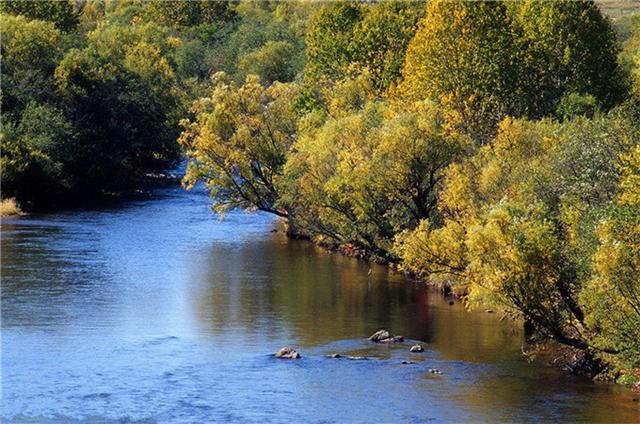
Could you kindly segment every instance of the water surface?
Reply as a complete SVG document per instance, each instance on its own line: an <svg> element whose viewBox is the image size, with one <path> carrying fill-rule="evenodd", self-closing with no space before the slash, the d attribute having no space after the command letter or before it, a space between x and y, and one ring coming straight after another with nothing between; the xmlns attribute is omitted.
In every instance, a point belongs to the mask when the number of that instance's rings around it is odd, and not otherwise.
<svg viewBox="0 0 640 424"><path fill-rule="evenodd" d="M491 422L556 421L639 422L640 411L632 393L615 386L563 375L540 363L529 363L520 355L523 338L520 329L492 314L467 312L459 305L449 306L448 300L378 266L330 254L306 242L289 240L281 233L272 233L278 222L268 214L235 212L218 221L208 208L208 200L202 191L188 192L176 187L155 190L151 197L118 203L108 207L38 215L2 222L1 421L6 422L335 422ZM409 343L390 346L371 345L365 337L383 327L409 338ZM276 360L272 354L285 344L295 346L304 357L297 361ZM423 341L427 351L416 355L408 352L411 340ZM331 353L369 357L362 361L326 358Z"/></svg>

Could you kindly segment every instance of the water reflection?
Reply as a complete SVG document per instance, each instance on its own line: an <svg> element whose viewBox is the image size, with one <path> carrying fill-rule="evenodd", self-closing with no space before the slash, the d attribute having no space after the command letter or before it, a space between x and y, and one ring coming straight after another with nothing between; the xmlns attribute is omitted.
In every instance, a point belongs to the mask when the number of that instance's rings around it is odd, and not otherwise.
<svg viewBox="0 0 640 424"><path fill-rule="evenodd" d="M107 209L72 211L2 222L2 421L35 416L35 421L147 420L165 422L248 421L454 421L539 421L564 419L626 422L640 419L633 395L616 387L563 376L539 364L528 364L519 353L523 338L519 328L491 314L466 312L459 304L449 306L446 299L381 267L331 254L307 243L269 232L276 224L270 215L231 213L222 222L212 217L203 193L187 193L178 188L158 191L154 199L133 201ZM369 344L364 338L380 327L426 343L426 353L409 354L408 345L382 346ZM294 363L274 360L270 354L285 344L294 344L303 354L303 360ZM325 358L332 352L369 357L365 362ZM429 373L431 367L441 369L441 375Z"/></svg>

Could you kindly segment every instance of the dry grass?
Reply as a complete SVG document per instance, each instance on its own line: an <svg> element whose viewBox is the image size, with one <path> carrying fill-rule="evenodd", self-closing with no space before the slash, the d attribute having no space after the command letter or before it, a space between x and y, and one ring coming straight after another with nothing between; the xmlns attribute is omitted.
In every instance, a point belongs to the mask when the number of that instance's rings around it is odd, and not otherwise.
<svg viewBox="0 0 640 424"><path fill-rule="evenodd" d="M600 7L602 13L614 19L626 15L636 13L640 13L640 0L596 0L596 4Z"/></svg>
<svg viewBox="0 0 640 424"><path fill-rule="evenodd" d="M15 198L8 198L6 199L2 199L0 203L0 217L9 217L23 215L22 211L17 204Z"/></svg>

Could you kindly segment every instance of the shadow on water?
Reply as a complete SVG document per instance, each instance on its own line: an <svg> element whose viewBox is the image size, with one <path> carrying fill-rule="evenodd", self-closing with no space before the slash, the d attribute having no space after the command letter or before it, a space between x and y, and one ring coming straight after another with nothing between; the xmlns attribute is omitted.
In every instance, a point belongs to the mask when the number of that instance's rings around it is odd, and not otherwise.
<svg viewBox="0 0 640 424"><path fill-rule="evenodd" d="M315 422L462 421L572 421L635 422L640 416L634 395L617 387L565 376L538 363L527 363L519 352L524 339L519 327L491 314L465 311L460 304L450 306L445 298L382 267L331 254L307 242L286 239L282 233L270 233L276 222L270 215L233 212L220 221L211 214L205 194L169 187L156 190L151 199L136 199L116 207L66 211L2 222L2 394L0 419L4 422L196 422L219 421L262 422L290 420ZM370 344L365 337L383 327L406 337L408 342L391 346ZM304 355L300 361L279 361L272 353L290 343ZM413 354L407 351L415 340L424 343L426 352ZM339 353L343 358L326 358L326 354ZM364 356L367 360L350 360L347 356Z"/></svg>

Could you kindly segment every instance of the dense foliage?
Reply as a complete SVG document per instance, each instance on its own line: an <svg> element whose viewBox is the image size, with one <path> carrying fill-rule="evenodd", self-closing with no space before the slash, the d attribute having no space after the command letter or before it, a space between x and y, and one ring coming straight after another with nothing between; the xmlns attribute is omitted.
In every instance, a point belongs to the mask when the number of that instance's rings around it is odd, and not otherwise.
<svg viewBox="0 0 640 424"><path fill-rule="evenodd" d="M385 2L373 3L334 2L322 5L306 22L306 64L296 85L261 87L254 78L239 86L220 81L211 94L197 103L194 121L186 121L183 141L192 160L188 179L207 182L219 211L230 206L254 207L286 217L290 232L353 252L400 263L406 270L464 293L467 305L490 305L524 321L533 340L552 339L619 367L638 368L640 317L638 255L638 143L638 36L640 29L628 18L618 39L612 23L590 1L454 2L433 0L426 4Z"/></svg>
<svg viewBox="0 0 640 424"><path fill-rule="evenodd" d="M190 103L212 84L211 78L217 71L226 71L235 81L243 81L249 74L257 74L263 84L292 81L304 65L304 24L308 11L304 5L249 2L234 3L222 2L178 1L146 2L133 0L113 1L19 1L2 2L0 20L2 31L2 185L4 197L16 196L18 200L40 206L125 190L138 184L147 174L165 169L179 160L180 121L188 112Z"/></svg>
<svg viewBox="0 0 640 424"><path fill-rule="evenodd" d="M216 212L238 207L272 212L286 220L291 234L374 259L396 262L401 268L464 294L467 306L488 305L524 322L532 340L555 340L621 371L640 367L640 18L626 17L615 25L588 0L458 2L434 0L427 2L184 2L100 1L35 8L21 1L3 8L2 30L4 136L2 143L3 192L26 199L45 193L114 190L146 172L160 169L178 158L178 142L189 160L185 184L205 183L210 192Z"/></svg>

